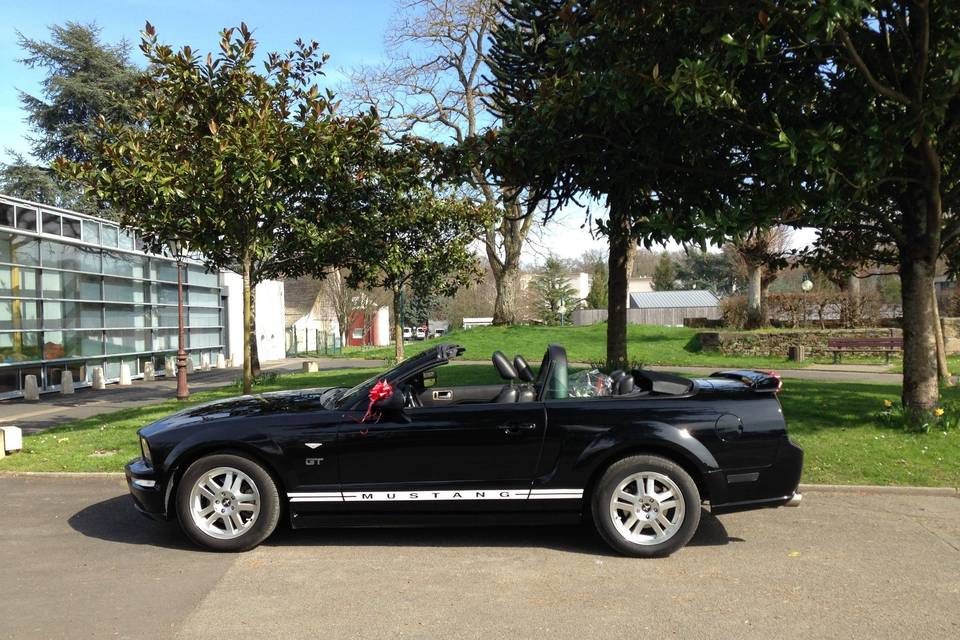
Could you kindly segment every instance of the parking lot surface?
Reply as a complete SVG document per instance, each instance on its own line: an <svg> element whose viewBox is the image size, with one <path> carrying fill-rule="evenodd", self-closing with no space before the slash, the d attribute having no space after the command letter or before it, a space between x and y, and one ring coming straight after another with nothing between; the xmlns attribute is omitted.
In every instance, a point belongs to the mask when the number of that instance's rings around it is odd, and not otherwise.
<svg viewBox="0 0 960 640"><path fill-rule="evenodd" d="M808 492L801 507L713 517L705 511L698 533L688 547L666 559L638 560L613 556L588 527L555 527L282 531L260 548L242 555L204 553L190 546L175 527L147 521L134 513L121 478L65 478L0 476L0 638L491 638L601 638L624 637L691 638L960 638L960 499L950 496Z"/></svg>

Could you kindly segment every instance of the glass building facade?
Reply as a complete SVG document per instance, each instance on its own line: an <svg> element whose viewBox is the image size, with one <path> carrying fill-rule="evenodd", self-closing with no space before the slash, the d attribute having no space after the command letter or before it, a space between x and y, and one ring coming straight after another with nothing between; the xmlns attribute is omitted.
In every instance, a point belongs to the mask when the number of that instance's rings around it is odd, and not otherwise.
<svg viewBox="0 0 960 640"><path fill-rule="evenodd" d="M145 253L136 234L109 221L0 195L0 398L20 395L26 375L35 375L41 390L58 390L62 371L69 370L78 386L91 381L93 367L103 367L106 380L119 379L121 364L127 364L133 376L141 375L146 362L153 362L157 375L163 375L165 357L177 351L177 262L167 257ZM187 351L198 367L204 353L212 360L225 350L224 312L219 273L208 273L202 264L187 260L184 266L184 296Z"/></svg>

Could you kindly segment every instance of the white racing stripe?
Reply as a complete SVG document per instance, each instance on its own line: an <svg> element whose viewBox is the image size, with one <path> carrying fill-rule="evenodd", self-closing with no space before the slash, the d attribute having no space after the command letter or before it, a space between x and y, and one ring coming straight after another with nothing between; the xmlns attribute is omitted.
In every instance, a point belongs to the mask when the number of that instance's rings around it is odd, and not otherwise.
<svg viewBox="0 0 960 640"><path fill-rule="evenodd" d="M364 491L334 492L308 492L288 493L289 502L359 502L446 501L499 500L582 499L583 489L472 489L470 490Z"/></svg>

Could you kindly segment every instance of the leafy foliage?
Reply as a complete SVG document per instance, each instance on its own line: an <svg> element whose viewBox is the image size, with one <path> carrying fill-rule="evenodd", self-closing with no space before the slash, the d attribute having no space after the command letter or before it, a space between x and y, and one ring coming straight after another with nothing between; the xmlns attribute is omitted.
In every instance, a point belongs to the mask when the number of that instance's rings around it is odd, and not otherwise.
<svg viewBox="0 0 960 640"><path fill-rule="evenodd" d="M657 291L669 291L676 289L677 270L673 259L667 251L663 251L658 260L653 275L653 289Z"/></svg>
<svg viewBox="0 0 960 640"><path fill-rule="evenodd" d="M591 275L590 287L585 302L588 309L599 309L606 308L608 304L608 269L605 261L597 260L593 265L590 271Z"/></svg>
<svg viewBox="0 0 960 640"><path fill-rule="evenodd" d="M534 311L538 318L546 325L569 323L570 314L581 303L577 298L577 290L569 284L569 278L566 265L556 257L551 255L547 259L540 274L536 276L531 285L535 293L534 304Z"/></svg>
<svg viewBox="0 0 960 640"><path fill-rule="evenodd" d="M110 203L121 211L121 223L138 227L154 250L170 239L186 242L213 266L237 268L244 276L245 320L244 389L250 389L251 288L259 281L272 277L320 271L333 262L326 241L340 221L340 209L352 206L354 177L377 150L377 119L373 114L350 117L337 115L333 93L322 94L314 83L326 59L316 42L297 41L293 51L267 54L263 74L253 69L257 44L246 25L221 31L220 52L201 57L188 46L178 50L159 42L154 28L147 22L140 48L150 65L143 78L133 124L100 116L96 136L82 136L86 159L58 158L56 166L62 174L83 185L88 193Z"/></svg>

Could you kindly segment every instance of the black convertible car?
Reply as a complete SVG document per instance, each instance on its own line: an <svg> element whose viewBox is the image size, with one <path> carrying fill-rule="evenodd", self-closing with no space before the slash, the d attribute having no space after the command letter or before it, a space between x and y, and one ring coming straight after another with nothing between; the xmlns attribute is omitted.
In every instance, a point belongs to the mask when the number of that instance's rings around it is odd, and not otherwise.
<svg viewBox="0 0 960 640"><path fill-rule="evenodd" d="M703 501L716 513L798 504L803 451L789 439L777 394L781 380L771 373L729 370L694 380L640 369L600 376L586 388L581 374L569 374L564 348L550 344L536 375L523 358L494 353L493 365L504 380L501 384L442 386L435 370L465 352L459 345L440 344L351 389L329 388L246 396L187 409L140 430L142 457L130 462L125 471L135 504L144 514L163 519L177 518L187 535L202 546L225 551L247 550L269 537L283 516L295 527L388 526L512 523L574 523L592 519L602 537L616 550L634 556L666 555L686 544L697 529Z"/></svg>

